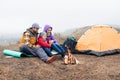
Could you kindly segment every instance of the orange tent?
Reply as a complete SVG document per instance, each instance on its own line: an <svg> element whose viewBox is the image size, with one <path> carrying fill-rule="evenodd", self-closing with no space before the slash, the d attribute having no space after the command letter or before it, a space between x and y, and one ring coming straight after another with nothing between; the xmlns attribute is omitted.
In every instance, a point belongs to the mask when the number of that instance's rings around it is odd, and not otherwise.
<svg viewBox="0 0 120 80"><path fill-rule="evenodd" d="M118 53L120 50L119 51L120 47L120 36L117 31L113 28L109 26L93 26L93 27L85 32L86 33L82 35L78 41L76 45L75 49L79 51L88 51L90 55L91 54L95 54L101 56L99 55L107 54Z"/></svg>

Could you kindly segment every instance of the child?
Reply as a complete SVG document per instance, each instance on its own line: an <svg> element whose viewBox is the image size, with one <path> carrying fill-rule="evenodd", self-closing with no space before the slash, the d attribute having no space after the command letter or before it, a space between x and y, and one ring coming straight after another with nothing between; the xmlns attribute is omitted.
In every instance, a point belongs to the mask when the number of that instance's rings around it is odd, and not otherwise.
<svg viewBox="0 0 120 80"><path fill-rule="evenodd" d="M48 44L46 40L47 36L45 32L41 32L38 38L38 40L37 44L41 46L45 51L49 57L53 56L52 52L51 54L51 49L50 49L53 42L52 41L48 43L50 44Z"/></svg>

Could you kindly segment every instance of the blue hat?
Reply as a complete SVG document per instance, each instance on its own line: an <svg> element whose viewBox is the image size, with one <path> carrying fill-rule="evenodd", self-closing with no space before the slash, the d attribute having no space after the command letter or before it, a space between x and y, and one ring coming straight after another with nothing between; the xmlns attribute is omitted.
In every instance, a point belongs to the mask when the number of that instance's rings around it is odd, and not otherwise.
<svg viewBox="0 0 120 80"><path fill-rule="evenodd" d="M32 25L32 29L33 27L36 28L40 28L39 24L35 23L33 23Z"/></svg>

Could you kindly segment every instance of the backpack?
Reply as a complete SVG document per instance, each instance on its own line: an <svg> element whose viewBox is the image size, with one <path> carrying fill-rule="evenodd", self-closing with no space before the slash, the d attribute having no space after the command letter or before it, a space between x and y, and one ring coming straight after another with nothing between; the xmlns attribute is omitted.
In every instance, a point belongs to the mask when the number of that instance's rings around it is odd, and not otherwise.
<svg viewBox="0 0 120 80"><path fill-rule="evenodd" d="M75 49L76 43L77 45L77 40L72 36L71 36L67 38L63 44L63 49L64 47L65 52L67 52L68 48L70 49L72 53L78 53L77 49L76 51Z"/></svg>

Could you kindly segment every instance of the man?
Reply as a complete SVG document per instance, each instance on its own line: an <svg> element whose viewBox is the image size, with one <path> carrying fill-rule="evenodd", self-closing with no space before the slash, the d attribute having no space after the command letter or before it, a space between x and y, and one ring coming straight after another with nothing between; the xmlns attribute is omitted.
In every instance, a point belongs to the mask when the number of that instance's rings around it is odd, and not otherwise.
<svg viewBox="0 0 120 80"><path fill-rule="evenodd" d="M21 38L19 46L20 46L20 51L25 53L28 54L32 54L34 56L38 56L39 57L44 61L48 63L50 63L54 61L57 57L57 55L49 57L47 55L43 49L38 45L36 45L38 35L38 31L40 27L39 28L39 24L35 23L31 25L33 26L31 27L24 32L22 38Z"/></svg>

